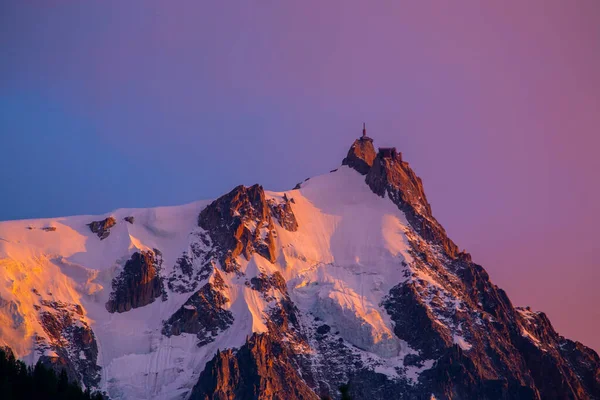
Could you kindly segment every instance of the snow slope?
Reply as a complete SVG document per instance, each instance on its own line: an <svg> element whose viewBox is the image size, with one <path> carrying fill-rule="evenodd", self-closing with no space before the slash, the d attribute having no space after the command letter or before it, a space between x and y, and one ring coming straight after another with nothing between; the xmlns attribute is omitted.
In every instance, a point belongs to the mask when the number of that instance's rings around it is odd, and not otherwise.
<svg viewBox="0 0 600 400"><path fill-rule="evenodd" d="M376 196L364 182L364 176L345 166L334 172L309 179L300 189L286 192L266 192L267 198L281 200L285 195L294 201L293 208L299 227L296 232L287 231L277 224L277 261L273 264L255 253L248 261L240 256L241 274L222 274L227 284L228 307L235 317L234 324L206 346L197 347L195 335L166 336L161 333L162 323L184 304L190 295L169 292L167 301L159 301L122 313L108 313L105 307L113 278L134 251L158 248L163 254L163 275L168 277L176 261L195 238L189 233L198 232L197 215L210 201L202 201L182 206L145 209L122 209L100 216L85 216L4 222L0 223L0 296L7 305L0 308L0 344L10 346L20 358L33 364L40 355L35 350L34 335L44 335L35 306L43 299L82 305L85 319L95 333L99 349L98 364L102 367L100 389L107 391L112 398L143 399L170 399L186 397L207 362L219 349L239 347L252 332L266 332L265 313L269 306L267 301L244 283L257 274L279 272L286 280L291 298L303 314L317 317L337 331L342 338L362 351L364 357L378 359L378 371L396 374L392 366L413 350L394 335L390 318L379 304L391 288L406 279L404 272L411 259L406 233L409 229L404 215L389 199ZM117 221L106 240L100 240L86 224L112 215ZM128 215L136 218L133 224L123 221ZM54 231L42 229L54 226Z"/></svg>

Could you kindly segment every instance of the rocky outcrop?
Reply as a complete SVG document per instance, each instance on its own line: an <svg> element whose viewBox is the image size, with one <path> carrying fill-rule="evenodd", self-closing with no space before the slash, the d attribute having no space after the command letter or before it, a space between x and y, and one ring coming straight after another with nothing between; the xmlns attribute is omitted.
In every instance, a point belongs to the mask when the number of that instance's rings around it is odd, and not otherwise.
<svg viewBox="0 0 600 400"><path fill-rule="evenodd" d="M124 220L125 221L131 224L134 224L135 218L132 216L128 216L123 218Z"/></svg>
<svg viewBox="0 0 600 400"><path fill-rule="evenodd" d="M298 230L298 223L295 216L291 206L292 200L288 199L284 194L283 203L278 203L273 199L268 201L272 214L281 226L285 229L289 231L294 232Z"/></svg>
<svg viewBox="0 0 600 400"><path fill-rule="evenodd" d="M110 230L116 223L116 219L112 216L100 221L94 221L88 224L91 231L96 234L102 240L107 238L110 234Z"/></svg>
<svg viewBox="0 0 600 400"><path fill-rule="evenodd" d="M164 290L163 279L160 275L162 260L162 255L158 250L154 249L154 251L147 251L135 252L126 263L123 269L118 276L113 279L112 284L112 290L109 300L106 304L106 308L110 313L118 312L120 313L128 311L134 308L142 307L154 302L156 298L167 295Z"/></svg>
<svg viewBox="0 0 600 400"><path fill-rule="evenodd" d="M218 352L212 360L208 362L192 392L190 400L207 400L211 399L228 400L318 400L316 393L307 385L298 372L298 366L293 360L292 352L284 344L267 334L254 334L242 347L235 352L231 349Z"/></svg>
<svg viewBox="0 0 600 400"><path fill-rule="evenodd" d="M97 364L98 349L94 333L83 316L83 308L77 304L67 304L62 302L41 300L42 306L39 313L39 321L46 335L36 335L36 350L40 356L39 360L44 366L54 369L58 374L63 368L71 381L84 384L88 388L97 387L101 378L100 373L101 369Z"/></svg>
<svg viewBox="0 0 600 400"><path fill-rule="evenodd" d="M349 150L347 155L342 162L342 165L347 165L365 176L370 170L376 157L376 153L374 148L372 139L364 137L356 140L355 141Z"/></svg>
<svg viewBox="0 0 600 400"><path fill-rule="evenodd" d="M198 225L209 233L216 250L217 256L224 271L229 272L238 271L239 267L236 258L242 254L248 260L255 252L273 263L275 262L275 233L270 210L265 198L264 190L259 184L249 187L239 186L227 194L214 201L201 212L198 219Z"/></svg>
<svg viewBox="0 0 600 400"><path fill-rule="evenodd" d="M233 323L234 319L233 314L223 307L230 301L222 292L226 287L224 282L217 270L211 282L206 284L189 298L181 308L177 311L164 323L162 333L167 336L178 335L185 333L196 334L199 340L197 346L202 346L208 343L213 342L220 332L226 330Z"/></svg>

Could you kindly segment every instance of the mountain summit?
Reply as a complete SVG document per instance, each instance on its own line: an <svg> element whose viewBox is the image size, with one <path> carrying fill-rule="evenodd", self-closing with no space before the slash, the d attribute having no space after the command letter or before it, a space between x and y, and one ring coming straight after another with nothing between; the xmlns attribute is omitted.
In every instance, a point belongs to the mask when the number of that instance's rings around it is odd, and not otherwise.
<svg viewBox="0 0 600 400"><path fill-rule="evenodd" d="M543 313L513 306L505 292L491 282L487 273L451 240L433 215L420 179L395 148L376 148L364 129L337 170L309 179L287 192L267 192L261 185L239 186L214 201L201 201L182 206L145 209L120 209L106 215L0 222L0 344L11 348L16 355L28 363L41 362L57 370L66 370L70 379L86 387L104 391L113 399L317 400L324 396L339 399L338 387L346 384L353 399L600 399L600 359L593 350L559 335Z"/></svg>

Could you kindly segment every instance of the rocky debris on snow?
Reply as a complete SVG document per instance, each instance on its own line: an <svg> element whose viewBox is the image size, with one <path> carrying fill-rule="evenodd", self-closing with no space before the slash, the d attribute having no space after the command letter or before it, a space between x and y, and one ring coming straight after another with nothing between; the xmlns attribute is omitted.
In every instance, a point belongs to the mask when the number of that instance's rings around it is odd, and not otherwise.
<svg viewBox="0 0 600 400"><path fill-rule="evenodd" d="M191 238L188 249L183 252L182 256L177 259L173 269L168 279L168 286L170 290L179 293L187 293L195 291L200 283L209 278L215 267L216 252L213 247L212 242L208 233L204 231L192 232L190 235Z"/></svg>
<svg viewBox="0 0 600 400"><path fill-rule="evenodd" d="M160 275L162 260L162 255L158 250L154 249L154 251L143 251L133 253L131 257L126 263L122 271L112 281L112 290L109 301L106 304L106 308L110 313L118 312L120 313L128 311L134 308L142 307L154 302L156 298L166 296L163 283L163 279Z"/></svg>
<svg viewBox="0 0 600 400"><path fill-rule="evenodd" d="M273 275L269 275L262 273L255 277L251 278L250 282L252 289L262 293L265 298L269 299L273 297L269 295L271 290L278 290L282 293L287 293L287 288L286 283L283 277L279 272L275 272Z"/></svg>
<svg viewBox="0 0 600 400"><path fill-rule="evenodd" d="M94 221L88 224L91 231L96 234L102 240L107 238L110 234L110 230L116 223L116 219L112 216L100 221Z"/></svg>
<svg viewBox="0 0 600 400"><path fill-rule="evenodd" d="M129 216L122 218L127 222L131 224L133 224L135 220L136 219L132 216Z"/></svg>

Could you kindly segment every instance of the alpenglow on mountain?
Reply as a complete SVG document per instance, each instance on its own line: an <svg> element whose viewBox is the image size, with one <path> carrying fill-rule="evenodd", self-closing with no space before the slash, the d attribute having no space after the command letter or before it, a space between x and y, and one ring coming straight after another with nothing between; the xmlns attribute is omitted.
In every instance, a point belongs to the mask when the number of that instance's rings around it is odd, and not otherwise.
<svg viewBox="0 0 600 400"><path fill-rule="evenodd" d="M353 399L600 399L600 359L592 349L558 335L544 313L513 306L506 293L491 282L486 271L455 245L433 215L419 178L393 147L375 150L372 139L364 135L354 142L338 170L306 180L287 192L268 192L259 185L239 186L214 201L201 201L182 206L144 209L121 209L105 215L0 222L0 344L28 363L42 363L58 371L66 370L70 380L118 399L318 400L322 397L340 398L338 388L346 384Z"/></svg>

